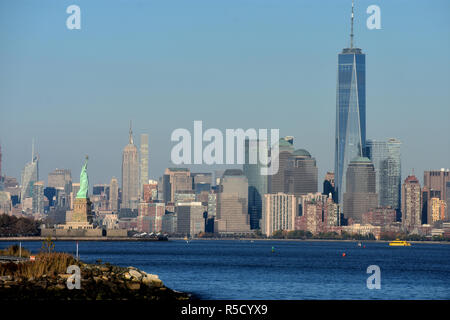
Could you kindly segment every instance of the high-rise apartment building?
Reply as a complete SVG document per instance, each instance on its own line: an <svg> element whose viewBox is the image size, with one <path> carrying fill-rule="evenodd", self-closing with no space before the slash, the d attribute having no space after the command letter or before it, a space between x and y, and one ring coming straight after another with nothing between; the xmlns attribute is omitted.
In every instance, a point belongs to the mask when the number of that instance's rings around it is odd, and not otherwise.
<svg viewBox="0 0 450 320"><path fill-rule="evenodd" d="M224 173L220 181L219 190L217 197L216 219L219 233L248 233L250 230L250 221L248 213L248 180L240 169L227 169Z"/></svg>
<svg viewBox="0 0 450 320"><path fill-rule="evenodd" d="M353 21L354 15L352 6L350 42L350 47L342 50L338 57L336 116L335 159L335 182L338 202L342 204L344 188L347 185L346 181L348 164L355 158L364 156L366 137L366 108L365 55L360 48L353 47Z"/></svg>
<svg viewBox="0 0 450 320"><path fill-rule="evenodd" d="M298 213L297 197L293 194L279 193L273 194L265 194L264 197L262 214L261 225L261 233L267 236L271 236L276 231L280 230L291 231L295 229L295 219Z"/></svg>
<svg viewBox="0 0 450 320"><path fill-rule="evenodd" d="M387 207L389 206L397 210L400 210L401 203L401 156L400 152L401 142L397 139L391 138L386 141L368 140L366 143L366 155L373 162L376 174L376 191L379 197L378 201L380 206Z"/></svg>
<svg viewBox="0 0 450 320"><path fill-rule="evenodd" d="M262 216L262 205L264 194L268 193L268 175L261 175L261 170L264 166L262 164L261 155L268 156L268 148L266 140L253 140L245 139L245 162L243 165L243 171L248 181L248 207L250 218L250 225L251 229L259 229L259 223Z"/></svg>
<svg viewBox="0 0 450 320"><path fill-rule="evenodd" d="M141 134L140 141L140 197L142 200L143 194L143 185L148 183L149 176L148 169L149 154L148 139L148 134Z"/></svg>
<svg viewBox="0 0 450 320"><path fill-rule="evenodd" d="M131 124L130 125L129 138L129 142L127 146L123 149L122 166L122 201L121 208L136 209L139 201L139 164L137 147L134 145Z"/></svg>
<svg viewBox="0 0 450 320"><path fill-rule="evenodd" d="M413 175L407 177L404 182L402 186L402 205L401 209L402 213L402 223L404 227L408 230L418 227L422 224L421 217L421 187L418 179Z"/></svg>
<svg viewBox="0 0 450 320"><path fill-rule="evenodd" d="M376 192L376 176L374 167L371 161L365 157L358 157L351 161L348 167L346 175L346 191L343 196L344 214L345 218L350 219L355 223L362 223L362 215L367 212L372 208L376 208L378 205L378 196Z"/></svg>
<svg viewBox="0 0 450 320"><path fill-rule="evenodd" d="M285 181L286 185L285 188L286 192L297 195L304 195L310 193L316 193L318 190L318 170L315 158L312 158L310 153L302 148L294 151L288 160L285 172Z"/></svg>

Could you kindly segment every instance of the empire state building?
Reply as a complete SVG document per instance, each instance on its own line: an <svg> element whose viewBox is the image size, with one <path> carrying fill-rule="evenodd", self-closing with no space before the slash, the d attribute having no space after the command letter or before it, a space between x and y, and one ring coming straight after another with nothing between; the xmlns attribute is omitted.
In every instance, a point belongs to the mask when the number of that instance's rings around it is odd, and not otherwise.
<svg viewBox="0 0 450 320"><path fill-rule="evenodd" d="M139 163L138 152L137 148L134 144L131 125L130 121L129 144L125 146L124 151L123 149L122 164L122 208L137 209L138 204L139 200Z"/></svg>

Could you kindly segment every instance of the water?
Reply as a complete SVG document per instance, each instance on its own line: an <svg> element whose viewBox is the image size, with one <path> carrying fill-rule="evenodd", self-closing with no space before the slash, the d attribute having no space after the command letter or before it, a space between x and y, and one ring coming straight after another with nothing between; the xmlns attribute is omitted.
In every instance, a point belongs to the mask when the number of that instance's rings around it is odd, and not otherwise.
<svg viewBox="0 0 450 320"><path fill-rule="evenodd" d="M190 292L202 299L450 299L450 245L440 244L414 244L410 247L389 247L387 243L364 242L365 248L358 247L356 242L273 241L195 240L188 243L184 241L152 242L79 242L80 259L89 263L95 263L97 259L121 266L134 266L147 272L157 274L166 286L179 291ZM371 275L366 272L368 265L378 265L381 270L381 290L369 290L366 285L367 278ZM75 242L56 241L54 250L75 253ZM41 246L41 242L22 242L23 247L38 253ZM11 242L0 242L0 249L15 243Z"/></svg>

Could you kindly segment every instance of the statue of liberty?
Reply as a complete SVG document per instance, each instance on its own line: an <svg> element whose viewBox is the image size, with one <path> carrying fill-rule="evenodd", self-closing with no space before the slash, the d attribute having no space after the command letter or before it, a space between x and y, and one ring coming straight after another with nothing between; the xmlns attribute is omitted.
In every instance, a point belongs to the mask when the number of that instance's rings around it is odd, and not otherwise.
<svg viewBox="0 0 450 320"><path fill-rule="evenodd" d="M85 163L84 164L81 171L80 176L80 188L76 196L77 199L87 199L88 197L89 184L88 179L87 168L88 156L86 155Z"/></svg>

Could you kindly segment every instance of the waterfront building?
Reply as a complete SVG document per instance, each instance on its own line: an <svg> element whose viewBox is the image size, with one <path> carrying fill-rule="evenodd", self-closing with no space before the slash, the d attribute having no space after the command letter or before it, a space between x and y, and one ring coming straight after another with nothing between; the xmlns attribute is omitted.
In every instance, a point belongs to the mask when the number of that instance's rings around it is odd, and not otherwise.
<svg viewBox="0 0 450 320"><path fill-rule="evenodd" d="M376 176L374 167L371 161L365 157L357 157L351 161L348 167L346 175L346 191L343 196L344 216L352 222L350 223L361 223L363 213L369 212L369 209L378 207L378 196L376 192Z"/></svg>
<svg viewBox="0 0 450 320"><path fill-rule="evenodd" d="M431 220L429 224L434 224L435 222L442 221L445 219L446 208L447 206L446 201L439 199L441 198L434 197L430 199L430 207L431 215L430 213Z"/></svg>
<svg viewBox="0 0 450 320"><path fill-rule="evenodd" d="M401 209L402 213L402 222L403 226L406 230L410 230L420 226L422 224L421 217L421 187L418 179L413 175L407 177L404 182L402 186L402 205Z"/></svg>
<svg viewBox="0 0 450 320"><path fill-rule="evenodd" d="M379 206L389 207L389 206L399 211L401 204L401 155L400 151L401 143L398 139L391 138L386 141L368 140L366 143L366 151L367 157L371 160L374 165L376 176L376 191L378 195Z"/></svg>
<svg viewBox="0 0 450 320"><path fill-rule="evenodd" d="M267 140L253 140L245 139L245 162L243 165L243 171L248 181L248 211L250 218L250 229L259 229L260 227L259 223L262 216L262 205L264 194L268 193L268 175L261 175L261 170L265 166L261 164L261 154L268 156Z"/></svg>
<svg viewBox="0 0 450 320"><path fill-rule="evenodd" d="M240 169L227 169L224 173L220 181L219 190L217 197L217 210L216 219L217 229L215 226L214 230L216 230L220 233L250 233L250 221L248 213L248 180Z"/></svg>
<svg viewBox="0 0 450 320"><path fill-rule="evenodd" d="M396 210L392 208L388 207L379 207L371 209L367 212L363 214L362 219L362 225L369 224L375 226L386 227L391 224L396 222Z"/></svg>
<svg viewBox="0 0 450 320"><path fill-rule="evenodd" d="M144 189L144 184L147 184L149 179L148 167L149 157L148 134L141 134L140 139L140 187L139 191L142 200Z"/></svg>
<svg viewBox="0 0 450 320"><path fill-rule="evenodd" d="M138 174L139 170L138 153L137 148L134 144L131 123L130 121L129 141L128 145L124 147L122 158L122 199L121 208L128 209L136 209L139 201L139 176Z"/></svg>
<svg viewBox="0 0 450 320"><path fill-rule="evenodd" d="M296 150L289 156L285 172L285 181L286 185L285 190L289 193L297 195L304 195L310 193L316 193L318 190L318 170L315 158L312 158L310 153L303 149Z"/></svg>
<svg viewBox="0 0 450 320"><path fill-rule="evenodd" d="M445 221L450 221L450 181L446 182L446 210Z"/></svg>
<svg viewBox="0 0 450 320"><path fill-rule="evenodd" d="M166 213L166 214L162 216L162 232L165 233L172 234L176 234L177 232L177 215L173 212L169 212L171 213Z"/></svg>
<svg viewBox="0 0 450 320"><path fill-rule="evenodd" d="M201 232L205 232L205 220L204 215L205 209L201 202L181 202L176 205L175 209L177 217L177 233L186 236L194 236Z"/></svg>
<svg viewBox="0 0 450 320"><path fill-rule="evenodd" d="M279 192L275 194L265 194L262 208L261 233L267 236L271 236L275 231L282 230L291 231L295 229L295 219L298 214L297 197L294 195Z"/></svg>
<svg viewBox="0 0 450 320"><path fill-rule="evenodd" d="M326 220L327 214L327 196L317 192L315 193L311 193L304 195L299 196L298 216L296 217L295 226L295 230L301 230L311 232L312 234L316 234L325 231L328 223Z"/></svg>
<svg viewBox="0 0 450 320"><path fill-rule="evenodd" d="M445 169L443 168L439 170L424 171L424 187L428 192L426 202L427 200L426 215L426 223L431 224L433 220L432 215L431 198L439 198L440 200L447 201L447 188L446 186L447 182L450 182L450 169ZM448 207L446 206L445 212L444 216L448 216Z"/></svg>
<svg viewBox="0 0 450 320"><path fill-rule="evenodd" d="M336 122L335 145L335 186L338 201L341 205L343 201L344 186L346 187L347 170L350 163L354 158L364 156L366 137L366 89L365 72L366 66L365 55L360 48L353 47L353 21L354 15L352 6L350 44L349 48L345 48L338 56L337 90L336 95Z"/></svg>

